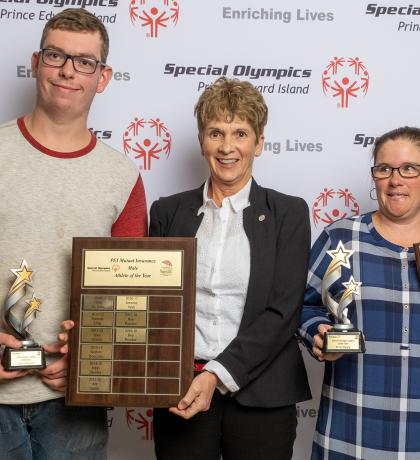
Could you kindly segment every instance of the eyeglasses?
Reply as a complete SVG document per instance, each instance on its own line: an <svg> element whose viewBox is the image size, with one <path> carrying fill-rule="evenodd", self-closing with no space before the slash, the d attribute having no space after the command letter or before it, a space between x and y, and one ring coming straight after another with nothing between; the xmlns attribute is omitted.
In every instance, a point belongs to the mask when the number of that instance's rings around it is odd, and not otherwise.
<svg viewBox="0 0 420 460"><path fill-rule="evenodd" d="M390 178L395 170L398 171L399 175L404 178L414 178L420 176L420 165L417 164L406 163L398 167L392 167L386 164L378 165L371 167L371 174L374 179L381 179Z"/></svg>
<svg viewBox="0 0 420 460"><path fill-rule="evenodd" d="M45 48L39 51L41 55L42 61L45 65L52 67L60 68L64 66L68 59L72 60L73 67L75 71L80 73L87 74L91 74L95 73L98 64L105 66L106 64L98 60L89 57L81 56L76 56L64 53L55 49Z"/></svg>

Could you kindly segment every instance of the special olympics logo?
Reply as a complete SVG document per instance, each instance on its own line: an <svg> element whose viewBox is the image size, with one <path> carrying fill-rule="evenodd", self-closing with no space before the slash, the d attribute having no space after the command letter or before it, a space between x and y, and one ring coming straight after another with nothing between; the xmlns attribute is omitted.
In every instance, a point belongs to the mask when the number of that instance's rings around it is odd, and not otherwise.
<svg viewBox="0 0 420 460"><path fill-rule="evenodd" d="M365 65L358 57L352 58L334 57L325 68L322 74L322 87L325 95L329 95L339 100L337 106L343 108L348 108L350 98L356 98L360 95L364 96L368 93L370 77Z"/></svg>
<svg viewBox="0 0 420 460"><path fill-rule="evenodd" d="M162 265L160 269L160 273L164 276L168 276L172 274L173 269L171 261L167 260L163 260L165 261L162 261Z"/></svg>
<svg viewBox="0 0 420 460"><path fill-rule="evenodd" d="M127 425L130 430L132 426L141 432L143 440L153 440L153 409L126 408L126 421Z"/></svg>
<svg viewBox="0 0 420 460"><path fill-rule="evenodd" d="M134 25L139 20L141 27L146 27L148 37L156 38L161 28L166 28L170 23L173 27L177 25L179 17L179 6L178 1L172 0L130 0L129 9L130 19Z"/></svg>
<svg viewBox="0 0 420 460"><path fill-rule="evenodd" d="M322 222L323 224L328 225L336 220L351 216L358 215L360 210L359 205L351 192L346 188L339 189L336 191L331 188L324 188L323 190L315 200L312 206L312 218L315 225L316 226Z"/></svg>
<svg viewBox="0 0 420 460"><path fill-rule="evenodd" d="M123 145L124 153L128 156L138 165L140 170L150 170L152 159L159 160L163 154L168 158L170 154L172 145L172 138L165 124L158 118L151 118L147 120L143 118L136 117L127 127L123 135Z"/></svg>

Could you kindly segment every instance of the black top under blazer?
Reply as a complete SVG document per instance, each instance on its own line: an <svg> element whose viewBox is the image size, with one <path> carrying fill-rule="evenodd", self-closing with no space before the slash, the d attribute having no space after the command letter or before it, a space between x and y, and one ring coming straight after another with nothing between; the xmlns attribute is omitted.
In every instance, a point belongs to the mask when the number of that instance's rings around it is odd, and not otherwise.
<svg viewBox="0 0 420 460"><path fill-rule="evenodd" d="M243 210L243 225L250 244L250 277L243 315L237 337L216 358L230 373L241 389L233 395L241 405L256 407L281 407L312 398L301 353L294 334L298 327L306 282L310 244L310 228L307 205L303 199L286 195L260 186L253 180L250 193L250 206ZM203 185L199 188L159 199L152 204L150 211L150 237L195 237L204 214L196 215L203 202Z"/></svg>

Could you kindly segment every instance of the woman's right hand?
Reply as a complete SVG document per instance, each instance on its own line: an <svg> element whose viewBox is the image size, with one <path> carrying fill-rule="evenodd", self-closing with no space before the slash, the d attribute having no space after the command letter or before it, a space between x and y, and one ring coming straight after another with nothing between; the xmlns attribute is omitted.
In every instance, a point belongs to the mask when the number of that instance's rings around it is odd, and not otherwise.
<svg viewBox="0 0 420 460"><path fill-rule="evenodd" d="M314 336L313 343L312 351L319 361L334 361L342 357L344 353L332 352L327 353L323 352L324 333L333 328L330 324L320 324L318 327L318 334Z"/></svg>

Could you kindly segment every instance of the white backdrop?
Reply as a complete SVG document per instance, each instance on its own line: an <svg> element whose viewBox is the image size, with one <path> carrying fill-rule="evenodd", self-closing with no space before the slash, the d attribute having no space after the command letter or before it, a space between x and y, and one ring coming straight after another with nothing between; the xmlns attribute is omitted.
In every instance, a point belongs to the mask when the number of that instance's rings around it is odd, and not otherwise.
<svg viewBox="0 0 420 460"><path fill-rule="evenodd" d="M109 31L111 43L109 62L114 68L114 77L107 91L96 98L88 125L102 139L131 158L141 170L149 205L155 198L198 186L206 178L206 168L199 151L193 107L202 89L221 74L250 80L263 92L270 110L264 155L255 161L255 178L262 185L303 197L310 206L314 240L326 223L340 217L370 210L377 206L369 198L370 183L369 173L371 145L375 137L392 128L404 125L418 125L418 35L420 28L420 2L383 1L379 3L357 0L259 0L0 0L1 77L0 123L30 111L34 102L34 82L30 73L30 55L38 47L42 29L47 19L61 9L70 6L84 6L102 19ZM111 429L110 459L154 459L152 435L152 411L148 408L120 408L109 411L109 425ZM299 424L294 460L308 460L318 405L322 368L304 352L314 399L298 405Z"/></svg>

